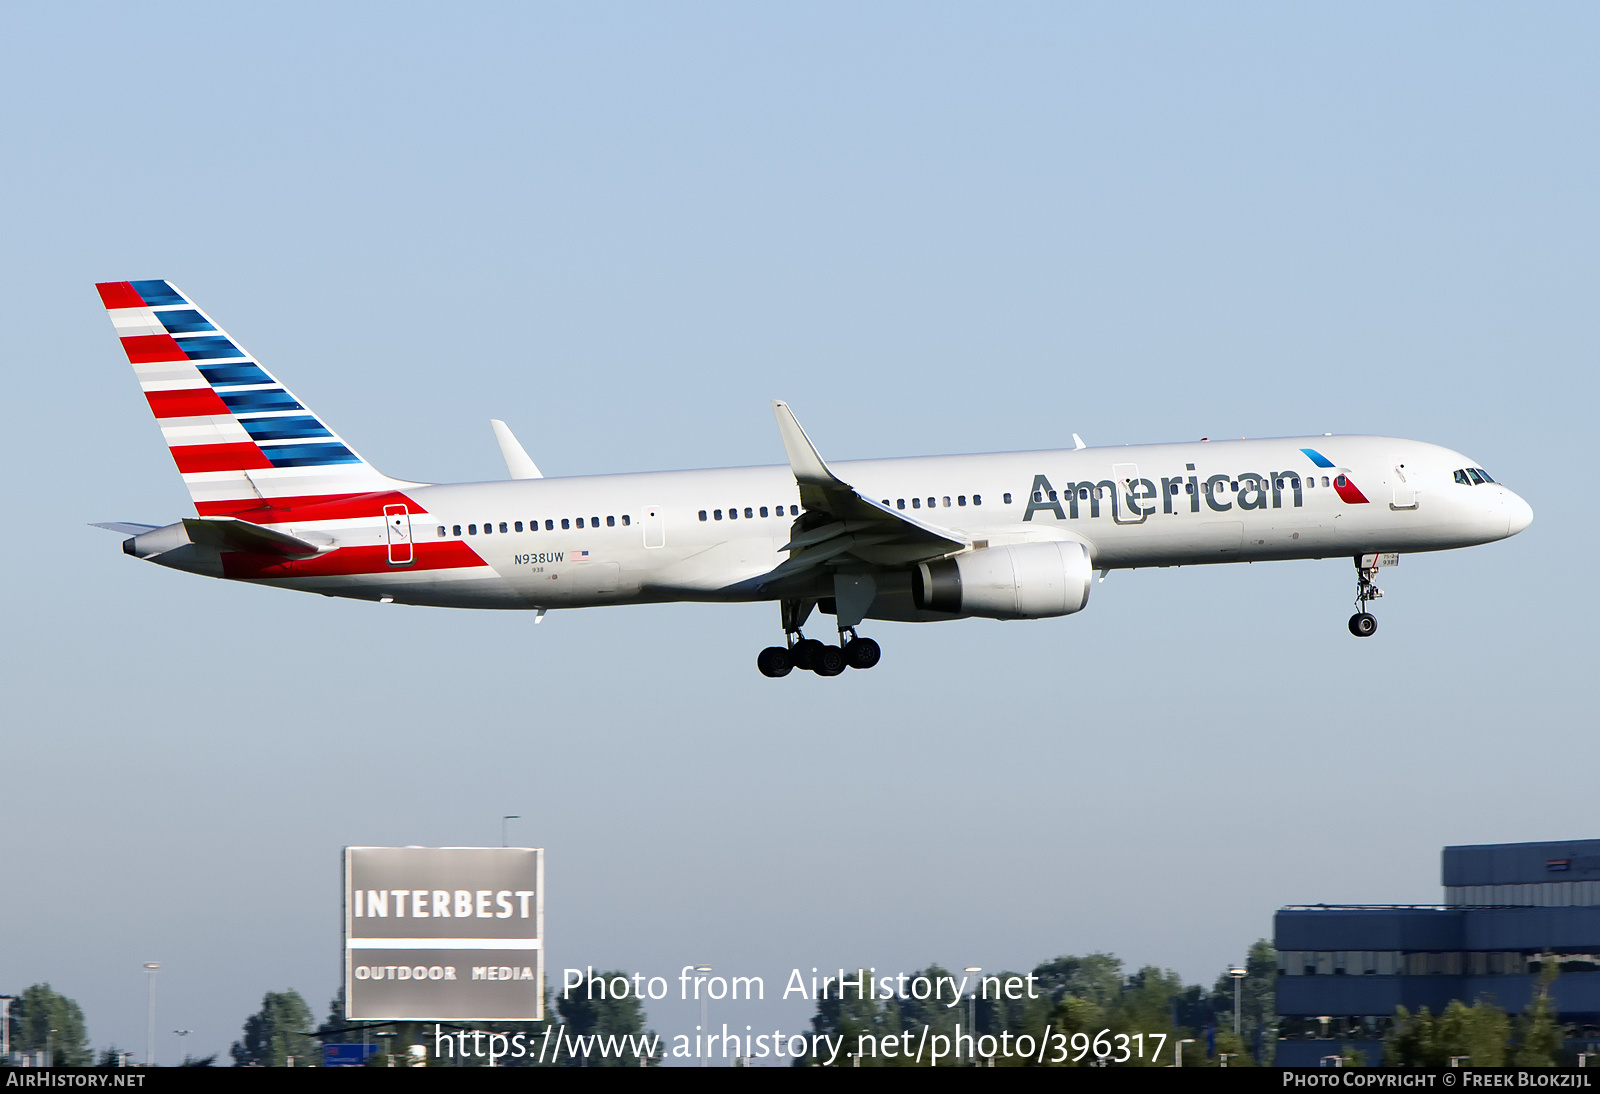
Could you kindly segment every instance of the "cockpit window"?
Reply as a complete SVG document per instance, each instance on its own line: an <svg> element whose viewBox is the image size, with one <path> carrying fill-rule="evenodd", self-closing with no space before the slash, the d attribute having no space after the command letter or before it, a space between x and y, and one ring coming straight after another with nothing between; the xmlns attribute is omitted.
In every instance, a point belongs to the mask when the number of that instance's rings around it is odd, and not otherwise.
<svg viewBox="0 0 1600 1094"><path fill-rule="evenodd" d="M1475 474L1480 476L1485 483L1491 483L1495 482L1488 473L1488 472L1481 468L1472 469Z"/></svg>
<svg viewBox="0 0 1600 1094"><path fill-rule="evenodd" d="M1467 468L1454 471L1454 479L1458 484L1467 485L1479 485L1496 482L1487 472L1480 468Z"/></svg>
<svg viewBox="0 0 1600 1094"><path fill-rule="evenodd" d="M1454 481L1459 484L1464 485L1472 485L1465 469L1459 469L1454 472Z"/></svg>
<svg viewBox="0 0 1600 1094"><path fill-rule="evenodd" d="M1480 485L1484 483L1485 479L1476 469L1470 468L1465 470L1474 485Z"/></svg>

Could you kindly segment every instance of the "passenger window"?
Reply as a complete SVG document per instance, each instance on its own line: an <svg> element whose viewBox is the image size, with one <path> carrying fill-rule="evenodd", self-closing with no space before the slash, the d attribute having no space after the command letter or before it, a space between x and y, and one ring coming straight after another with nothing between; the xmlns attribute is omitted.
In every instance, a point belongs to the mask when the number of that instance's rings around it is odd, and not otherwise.
<svg viewBox="0 0 1600 1094"><path fill-rule="evenodd" d="M499 531L502 533L507 533L508 530L508 526L506 522L500 522L499 527Z"/></svg>
<svg viewBox="0 0 1600 1094"><path fill-rule="evenodd" d="M1328 476L1322 476L1322 487L1328 487L1330 484Z"/></svg>
<svg viewBox="0 0 1600 1094"><path fill-rule="evenodd" d="M981 506L981 495L974 494L973 497L973 506Z"/></svg>
<svg viewBox="0 0 1600 1094"><path fill-rule="evenodd" d="M1088 488L1082 488L1078 491L1080 500L1088 500L1090 492Z"/></svg>
<svg viewBox="0 0 1600 1094"><path fill-rule="evenodd" d="M1009 505L1013 503L1013 498L1011 493L1008 492L1003 494L1003 504Z"/></svg>
<svg viewBox="0 0 1600 1094"><path fill-rule="evenodd" d="M789 509L791 516L799 516L799 505L790 505Z"/></svg>
<svg viewBox="0 0 1600 1094"><path fill-rule="evenodd" d="M457 525L453 525L453 535L459 537L462 533L461 526Z"/></svg>
<svg viewBox="0 0 1600 1094"><path fill-rule="evenodd" d="M912 509L921 509L921 498L912 498Z"/></svg>
<svg viewBox="0 0 1600 1094"><path fill-rule="evenodd" d="M897 507L899 510L903 510L906 508L906 504L905 499L901 498L902 499L897 499Z"/></svg>
<svg viewBox="0 0 1600 1094"><path fill-rule="evenodd" d="M958 507L965 507L967 504L967 497L963 495L957 497Z"/></svg>
<svg viewBox="0 0 1600 1094"><path fill-rule="evenodd" d="M580 517L581 518L576 518L576 527L580 529L585 527L584 523L584 519Z"/></svg>
<svg viewBox="0 0 1600 1094"><path fill-rule="evenodd" d="M523 531L523 523L520 521L516 521L513 526L515 531L519 533Z"/></svg>
<svg viewBox="0 0 1600 1094"><path fill-rule="evenodd" d="M1059 501L1056 490L1051 490L1048 495L1051 502L1055 502Z"/></svg>
<svg viewBox="0 0 1600 1094"><path fill-rule="evenodd" d="M744 510L744 515L746 519L753 519L753 509L747 506Z"/></svg>
<svg viewBox="0 0 1600 1094"><path fill-rule="evenodd" d="M564 530L569 530L571 526L569 518L561 518L561 528Z"/></svg>
<svg viewBox="0 0 1600 1094"><path fill-rule="evenodd" d="M476 524L469 524L468 529L469 535L477 535L477 528Z"/></svg>
<svg viewBox="0 0 1600 1094"><path fill-rule="evenodd" d="M592 516L590 519L590 526L593 528L599 528L601 525L599 516Z"/></svg>
<svg viewBox="0 0 1600 1094"><path fill-rule="evenodd" d="M707 521L708 515L706 510L700 510L698 513L698 519L702 522Z"/></svg>
<svg viewBox="0 0 1600 1094"><path fill-rule="evenodd" d="M714 519L718 521L723 520L723 511L720 509L716 509L714 512Z"/></svg>
<svg viewBox="0 0 1600 1094"><path fill-rule="evenodd" d="M768 507L762 506L759 510L759 515L763 518L769 517L769 512Z"/></svg>
<svg viewBox="0 0 1600 1094"><path fill-rule="evenodd" d="M1334 483L1336 487L1343 487L1347 485L1346 476L1340 475L1335 478Z"/></svg>
<svg viewBox="0 0 1600 1094"><path fill-rule="evenodd" d="M622 517L622 525L627 528L630 525L631 521L630 515L624 514Z"/></svg>
<svg viewBox="0 0 1600 1094"><path fill-rule="evenodd" d="M728 511L728 516L730 520L738 519L738 508L730 508Z"/></svg>
<svg viewBox="0 0 1600 1094"><path fill-rule="evenodd" d="M1285 479L1279 478L1274 481L1274 487L1279 490L1283 490Z"/></svg>
<svg viewBox="0 0 1600 1094"><path fill-rule="evenodd" d="M934 497L930 497L927 499L928 507L930 509L935 507L936 501Z"/></svg>
<svg viewBox="0 0 1600 1094"><path fill-rule="evenodd" d="M545 519L545 528L547 531L554 530L554 523L553 519Z"/></svg>
<svg viewBox="0 0 1600 1094"><path fill-rule="evenodd" d="M944 496L942 500L942 505L947 508L951 506L951 498L948 496Z"/></svg>
<svg viewBox="0 0 1600 1094"><path fill-rule="evenodd" d="M1194 482L1185 484L1186 493L1192 495L1196 492L1196 488Z"/></svg>
<svg viewBox="0 0 1600 1094"><path fill-rule="evenodd" d="M446 538L446 526L437 526L437 538Z"/></svg>
<svg viewBox="0 0 1600 1094"><path fill-rule="evenodd" d="M493 527L492 523L486 522L483 527L484 534L488 535L493 533Z"/></svg>

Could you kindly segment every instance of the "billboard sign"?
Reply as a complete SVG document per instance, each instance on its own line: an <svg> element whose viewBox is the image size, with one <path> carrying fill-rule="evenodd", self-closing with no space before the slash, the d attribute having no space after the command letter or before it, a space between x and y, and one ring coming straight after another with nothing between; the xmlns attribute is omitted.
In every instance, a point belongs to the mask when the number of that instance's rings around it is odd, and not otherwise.
<svg viewBox="0 0 1600 1094"><path fill-rule="evenodd" d="M346 1017L350 1020L485 1021L532 1021L544 1018L543 848L502 848L346 847L344 936Z"/></svg>

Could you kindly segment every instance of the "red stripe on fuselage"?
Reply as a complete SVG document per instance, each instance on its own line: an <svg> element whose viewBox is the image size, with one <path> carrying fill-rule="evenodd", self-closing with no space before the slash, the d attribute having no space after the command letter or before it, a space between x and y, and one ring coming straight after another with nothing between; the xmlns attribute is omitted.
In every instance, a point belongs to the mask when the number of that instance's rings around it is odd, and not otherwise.
<svg viewBox="0 0 1600 1094"><path fill-rule="evenodd" d="M186 389L149 391L145 396L156 418L161 419L167 418L215 415L231 415L231 411L211 387Z"/></svg>
<svg viewBox="0 0 1600 1094"><path fill-rule="evenodd" d="M227 515L258 524L269 524L347 519L384 516L384 506L404 504L411 515L427 515L426 509L404 494L393 491L276 497L263 502L260 498L244 498L233 500L200 502L195 505L200 516Z"/></svg>
<svg viewBox="0 0 1600 1094"><path fill-rule="evenodd" d="M172 446L171 451L180 473L189 473L242 470L269 469L273 466L254 443L247 442L207 445L194 445Z"/></svg>
<svg viewBox="0 0 1600 1094"><path fill-rule="evenodd" d="M1339 479L1335 479L1335 488L1339 497L1347 504L1366 504L1370 502L1347 476L1339 476L1344 481L1342 486Z"/></svg>
<svg viewBox="0 0 1600 1094"><path fill-rule="evenodd" d="M187 361L188 357L169 334L124 337L120 339L130 362L134 364L173 361Z"/></svg>
<svg viewBox="0 0 1600 1094"><path fill-rule="evenodd" d="M388 544L345 547L315 558L287 561L279 557L253 554L223 553L222 558L225 577L231 579L263 579L320 576L348 576L408 571L473 567L485 565L481 557L460 540L448 540L441 542L418 542L413 545L414 561L406 565L390 565Z"/></svg>
<svg viewBox="0 0 1600 1094"><path fill-rule="evenodd" d="M144 302L129 282L116 282L112 283L97 283L96 287L106 310L116 310L145 307Z"/></svg>

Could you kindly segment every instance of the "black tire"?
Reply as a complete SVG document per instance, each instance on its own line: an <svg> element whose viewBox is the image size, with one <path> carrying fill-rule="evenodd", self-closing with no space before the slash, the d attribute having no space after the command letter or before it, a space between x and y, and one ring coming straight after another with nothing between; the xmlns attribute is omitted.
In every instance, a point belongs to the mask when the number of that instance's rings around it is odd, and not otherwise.
<svg viewBox="0 0 1600 1094"><path fill-rule="evenodd" d="M831 677L841 674L845 670L847 664L843 650L833 645L827 645L814 652L812 660L812 671L820 676Z"/></svg>
<svg viewBox="0 0 1600 1094"><path fill-rule="evenodd" d="M793 666L804 670L812 670L816 653L823 648L823 643L814 639L803 639L788 650Z"/></svg>
<svg viewBox="0 0 1600 1094"><path fill-rule="evenodd" d="M793 666L789 650L784 647L767 647L758 656L758 670L767 678L780 678L789 674Z"/></svg>
<svg viewBox="0 0 1600 1094"><path fill-rule="evenodd" d="M1357 637L1369 637L1375 633L1378 624L1376 618L1369 613L1361 612L1351 616L1348 626L1351 634Z"/></svg>
<svg viewBox="0 0 1600 1094"><path fill-rule="evenodd" d="M854 669L863 670L873 668L881 658L881 650L878 643L869 638L858 637L850 641L844 648L844 656L849 666Z"/></svg>

